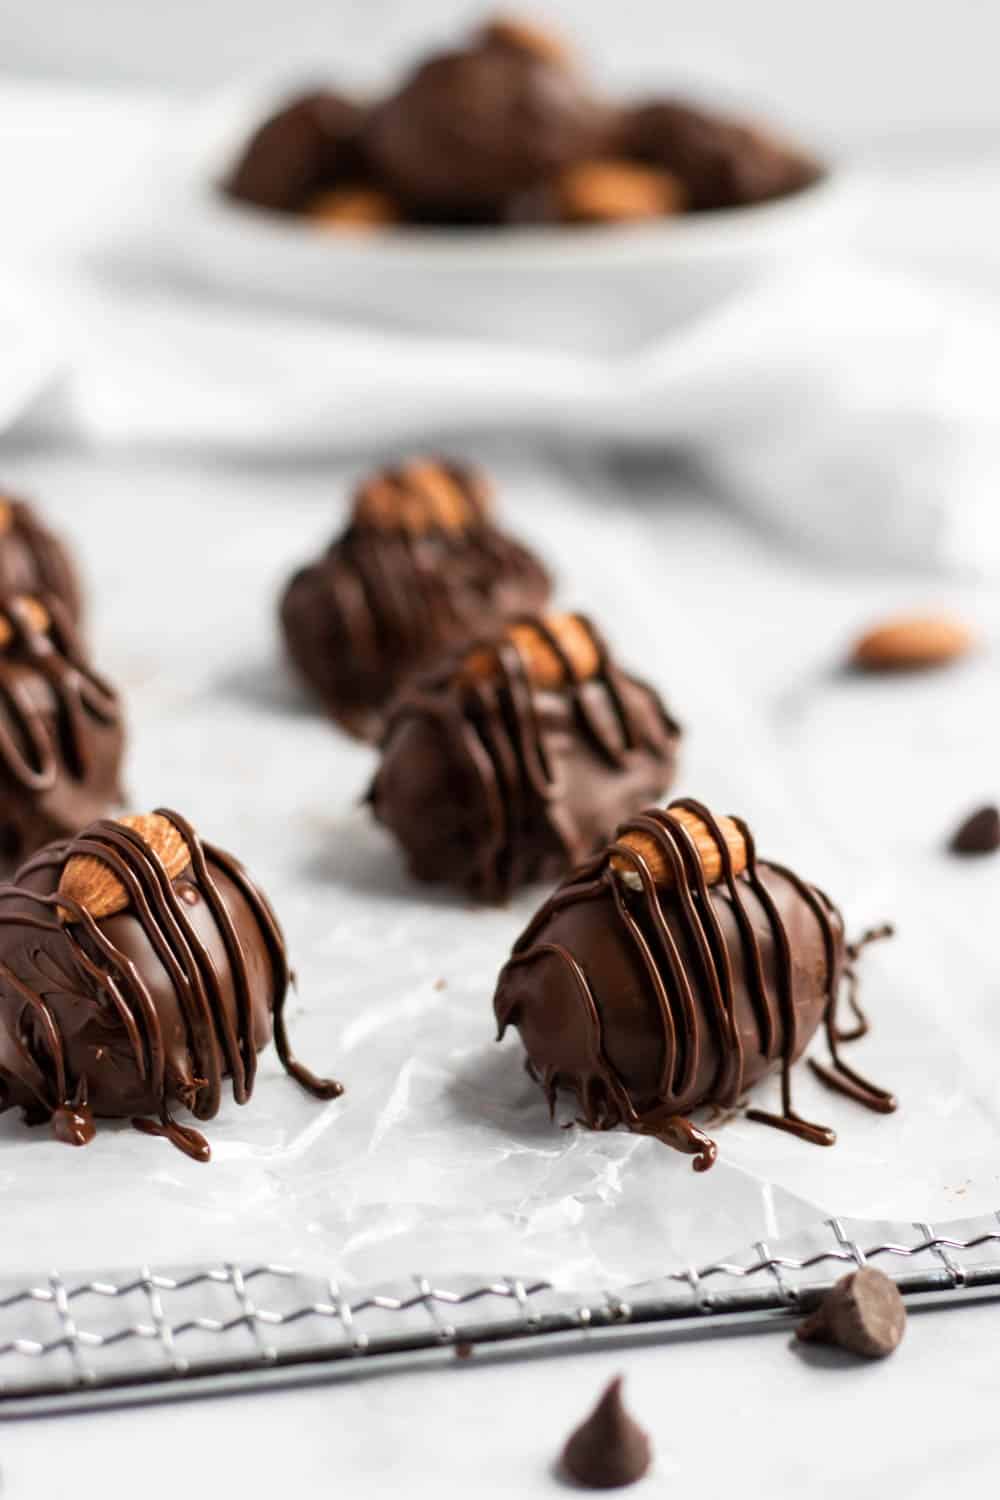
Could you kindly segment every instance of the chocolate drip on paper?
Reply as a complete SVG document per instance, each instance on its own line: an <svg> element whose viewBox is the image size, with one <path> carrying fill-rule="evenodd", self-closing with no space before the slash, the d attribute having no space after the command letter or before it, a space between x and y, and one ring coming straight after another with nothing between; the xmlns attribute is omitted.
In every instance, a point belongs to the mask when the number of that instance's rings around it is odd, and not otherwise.
<svg viewBox="0 0 1000 1500"><path fill-rule="evenodd" d="M233 857L200 841L192 827L174 811L157 810L179 831L191 859L187 870L173 882L137 832L120 823L99 821L73 840L43 849L19 872L18 884L0 887L0 934L13 928L34 940L34 960L43 984L32 988L8 962L0 961L0 1020L4 990L16 997L32 1020L28 1034L12 1016L0 1041L0 1103L23 1102L34 1118L51 1118L56 1135L82 1145L94 1132L87 1101L96 1080L71 1073L79 1052L46 996L56 980L59 993L77 995L79 1010L103 1005L108 1009L109 1046L118 1045L117 1069L123 1101L136 1092L156 1106L158 1118L133 1120L142 1132L162 1135L196 1160L208 1161L210 1149L201 1133L172 1119L172 1103L183 1102L201 1122L217 1115L224 1078L230 1077L236 1103L247 1103L254 1085L262 1017L272 1012L276 1046L283 1066L304 1088L321 1098L337 1097L341 1085L314 1077L291 1055L283 1015L290 979L283 937L266 899ZM68 859L88 855L101 859L129 896L126 913L100 921L57 885ZM205 902L228 964L233 1004L224 1003L222 974L191 914L195 903ZM165 982L177 1006L189 1072L180 1077L167 1061L177 1041L166 1029L161 992ZM270 969L269 994L261 995L258 963L251 964L252 945L261 945ZM250 914L250 929L220 884L220 876L237 890ZM159 972L139 959L152 949ZM123 922L138 924L142 942L137 941ZM106 1095L104 1113L130 1113L127 1108L115 1110ZM31 888L47 879L50 890Z"/></svg>
<svg viewBox="0 0 1000 1500"><path fill-rule="evenodd" d="M517 944L500 977L495 1005L500 1038L509 1025L533 1024L530 1010L550 1003L540 977L537 992L518 977L553 959L566 978L558 981L547 971L548 995L559 982L575 1000L574 1057L587 1056L586 1070L565 1067L566 1036L548 1036L528 1053L532 1071L545 1090L552 1110L560 1084L575 1089L584 1124L602 1130L622 1123L693 1155L695 1170L707 1170L717 1157L716 1145L686 1118L699 1105L733 1107L772 1066L781 1069L781 1110L776 1114L751 1109L746 1116L816 1144L833 1145L834 1131L801 1118L792 1104L791 1068L819 1024L823 1025L832 1061L828 1067L811 1061L814 1071L828 1085L876 1111L894 1110L895 1098L854 1072L839 1055L842 1042L864 1028L846 1034L837 1024L837 1002L844 981L853 985L852 953L845 949L841 918L827 897L782 866L758 860L750 829L736 819L747 850L746 870L737 876L722 829L706 807L688 798L671 804L701 819L718 848L722 871L718 884L708 887L692 836L664 810L652 809L624 823L611 846L572 875L543 906ZM626 1068L612 1062L607 1028L616 1026L621 998L612 979L601 973L601 944L615 945L639 976L652 1056L661 1058L657 1079L640 1090ZM583 910L595 944L588 967L557 934ZM631 833L651 838L672 876L670 884L658 886L642 853L627 840ZM813 917L821 942L795 943L788 924L800 925L805 912ZM633 892L612 865L612 858L638 878L639 889Z"/></svg>
<svg viewBox="0 0 1000 1500"><path fill-rule="evenodd" d="M397 700L386 727L383 765L368 795L377 816L408 842L396 805L400 795L387 787L386 768L397 753L404 762L414 753L404 735L408 722L425 721L440 755L448 759L456 773L451 785L473 784L477 813L465 853L469 869L453 874L440 844L434 841L435 809L425 808L428 850L407 847L416 873L426 878L454 878L480 900L503 901L522 884L557 875L590 853L628 809L662 792L672 779L681 729L651 688L620 671L591 620L577 616L595 644L598 660L596 672L581 679L558 637L541 616L523 615L508 621L508 630L529 626L559 661L564 684L559 690L535 686L523 654L507 635L471 644L433 675L415 681ZM495 656L495 670L479 677L462 668L481 648ZM615 812L608 824L595 823L595 805L613 801Z"/></svg>

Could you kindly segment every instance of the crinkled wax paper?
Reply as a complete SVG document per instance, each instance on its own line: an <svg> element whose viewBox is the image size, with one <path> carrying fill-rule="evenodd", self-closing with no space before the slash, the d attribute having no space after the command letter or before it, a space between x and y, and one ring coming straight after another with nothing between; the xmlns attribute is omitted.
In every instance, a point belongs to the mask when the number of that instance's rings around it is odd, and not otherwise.
<svg viewBox="0 0 1000 1500"><path fill-rule="evenodd" d="M864 957L863 994L875 1032L851 1050L854 1066L900 1093L895 1117L873 1116L796 1069L795 1104L806 1117L835 1125L840 1144L826 1151L739 1119L718 1128L719 1164L705 1176L654 1140L551 1125L540 1090L525 1076L517 1034L494 1044L491 999L498 968L541 894L526 893L505 910L481 910L407 879L395 850L359 804L375 758L313 713L283 672L272 619L279 581L340 522L340 476L312 470L250 474L126 462L52 463L42 472L50 508L82 546L92 579L98 661L126 692L134 731L130 775L134 806L174 805L249 865L279 910L300 984L288 1012L296 1052L313 1067L343 1078L345 1097L323 1106L300 1092L268 1052L250 1105L226 1104L207 1129L214 1160L204 1167L123 1125L103 1123L92 1146L75 1152L9 1114L0 1119L3 1270L269 1256L365 1283L402 1272L539 1273L580 1287L622 1283L794 1230L829 1212L933 1220L998 1205L995 936L1000 876L987 862L961 867L938 848L952 818L996 785L990 750L997 682L987 659L938 678L885 683L848 681L831 670L841 638L889 596L872 580L827 579L690 505L613 509L595 484L576 491L518 462L506 465L506 517L557 562L565 605L590 609L628 661L658 683L689 728L680 787L750 819L760 847L822 884L846 907L852 928L894 917L901 933Z"/></svg>

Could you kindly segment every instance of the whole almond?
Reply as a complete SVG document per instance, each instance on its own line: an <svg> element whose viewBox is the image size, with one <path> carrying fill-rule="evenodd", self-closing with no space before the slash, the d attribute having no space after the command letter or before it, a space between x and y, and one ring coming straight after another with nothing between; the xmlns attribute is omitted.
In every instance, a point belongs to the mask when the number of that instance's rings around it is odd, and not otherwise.
<svg viewBox="0 0 1000 1500"><path fill-rule="evenodd" d="M707 885L715 885L723 876L722 856L715 837L702 818L687 808L677 806L666 809L666 816L685 829L693 841ZM615 842L635 851L647 866L655 884L662 887L673 887L674 872L659 843L650 833L636 831L627 833ZM721 815L716 820L728 850L734 875L741 873L747 866L747 850L743 834L733 819ZM641 889L641 877L627 855L616 853L611 858L611 865L632 889Z"/></svg>
<svg viewBox="0 0 1000 1500"><path fill-rule="evenodd" d="M396 470L381 471L371 476L360 488L355 498L354 521L356 525L385 530L401 529L412 535L419 535L435 529L453 533L463 531L481 519L484 512L485 497L475 475L467 480L475 492L470 494L444 463L433 458L413 458Z"/></svg>
<svg viewBox="0 0 1000 1500"><path fill-rule="evenodd" d="M72 899L85 909L95 921L126 909L129 903L128 893L109 865L98 856L88 854L71 857L62 871L57 894ZM190 864L190 852L183 836L171 821L158 814L126 815L115 821L139 834L150 853L163 867L169 880L173 881ZM59 908L61 920L69 923L77 920L75 913L67 908Z"/></svg>
<svg viewBox="0 0 1000 1500"><path fill-rule="evenodd" d="M524 665L526 674L533 686L546 691L566 687L569 681L582 682L597 675L600 669L600 652L590 627L582 617L574 614L541 616L538 624L531 621L519 621L507 627L503 639L513 644ZM475 680L486 680L495 675L500 661L495 647L484 647L476 650L465 662L464 675ZM546 635L546 631L559 646L558 652Z"/></svg>
<svg viewBox="0 0 1000 1500"><path fill-rule="evenodd" d="M521 17L501 15L488 22L481 31L480 38L487 45L501 47L531 55L541 61L564 67L571 65L572 55L566 42L555 33Z"/></svg>
<svg viewBox="0 0 1000 1500"><path fill-rule="evenodd" d="M314 196L306 206L306 214L320 228L337 230L360 231L376 229L397 223L400 215L397 205L389 195L377 189L343 187L324 191Z"/></svg>
<svg viewBox="0 0 1000 1500"><path fill-rule="evenodd" d="M558 180L555 191L561 219L573 222L609 223L646 220L681 213L686 205L686 193L680 179L665 171L626 161L610 159L581 162L567 169Z"/></svg>
<svg viewBox="0 0 1000 1500"><path fill-rule="evenodd" d="M440 462L428 459L413 459L404 464L401 471L402 482L421 504L425 527L437 527L450 531L463 530L474 518L469 500L456 480Z"/></svg>
<svg viewBox="0 0 1000 1500"><path fill-rule="evenodd" d="M945 665L969 653L975 644L975 635L963 621L946 614L899 616L869 629L856 643L850 657L855 668L873 672L908 671Z"/></svg>
<svg viewBox="0 0 1000 1500"><path fill-rule="evenodd" d="M48 612L38 599L27 596L19 596L15 602L29 629L42 635L49 630L51 620ZM7 646L14 640L16 633L15 625L7 613L2 613L0 617L0 649Z"/></svg>

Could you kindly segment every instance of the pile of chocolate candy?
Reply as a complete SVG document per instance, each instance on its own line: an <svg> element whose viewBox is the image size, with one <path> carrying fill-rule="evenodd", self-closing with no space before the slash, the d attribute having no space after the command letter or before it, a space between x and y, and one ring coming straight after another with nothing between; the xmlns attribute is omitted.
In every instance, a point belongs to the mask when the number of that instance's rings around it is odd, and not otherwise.
<svg viewBox="0 0 1000 1500"><path fill-rule="evenodd" d="M304 216L324 228L358 230L407 223L441 225L593 224L648 220L763 203L802 190L823 175L813 156L760 126L672 96L616 104L594 92L564 41L529 21L498 17L456 49L429 57L385 97L368 103L325 88L294 97L256 129L224 185L229 196L267 210Z"/></svg>
<svg viewBox="0 0 1000 1500"><path fill-rule="evenodd" d="M0 866L12 883L0 885L0 1111L18 1106L29 1123L48 1123L58 1140L80 1146L93 1138L96 1118L130 1118L146 1133L162 1134L195 1160L208 1160L209 1148L200 1131L173 1119L178 1105L201 1122L219 1112L224 1078L241 1104L252 1094L258 1053L273 1036L284 1067L305 1089L323 1098L337 1097L340 1084L312 1076L291 1054L282 1014L291 979L281 929L265 898L236 859L202 842L184 818L170 811L122 816L121 772L125 739L120 697L93 669L79 631L82 605L77 573L65 549L24 501L0 496Z"/></svg>
<svg viewBox="0 0 1000 1500"><path fill-rule="evenodd" d="M758 859L749 827L689 799L660 805L675 776L683 730L654 687L626 671L592 619L552 608L547 567L496 523L488 478L464 464L422 455L370 475L358 486L345 529L285 586L279 614L290 657L309 688L340 727L380 747L368 800L373 815L396 839L415 879L454 886L476 901L503 902L528 884L560 882L516 944L495 992L497 1024L519 1029L530 1069L554 1109L560 1089L575 1096L577 1119L595 1130L624 1126L692 1154L700 1171L714 1162L717 1146L689 1116L702 1105L738 1111L752 1085L772 1070L781 1075L781 1109L753 1117L814 1143L831 1145L834 1133L793 1110L790 1068L822 1027L831 1061L810 1063L823 1082L877 1112L894 1109L895 1100L844 1062L843 1046L867 1030L855 993L860 944L849 944L840 912L823 893L782 866ZM313 1095L336 1098L341 1086L312 1074L292 1057L282 1014L291 976L280 927L264 896L233 857L203 842L179 813L121 814L124 732L119 698L90 665L79 634L80 594L68 555L23 501L0 503L0 853L13 880L0 888L0 1110L14 1107L74 1145L91 1139L96 1117L129 1118L201 1161L209 1156L203 1135L175 1117L183 1109L202 1122L218 1113L226 1080L238 1104L251 1097L259 1052L273 1036L284 1068ZM852 1008L847 1029L840 1022L841 998Z"/></svg>
<svg viewBox="0 0 1000 1500"><path fill-rule="evenodd" d="M560 1089L575 1094L577 1119L598 1130L624 1125L693 1155L700 1171L714 1162L717 1147L687 1116L703 1104L735 1111L752 1085L773 1070L782 1078L782 1109L750 1116L817 1144L833 1144L833 1131L800 1118L792 1106L790 1069L822 1026L831 1062L810 1064L826 1085L881 1113L895 1109L894 1097L849 1068L841 1051L868 1028L856 1000L856 963L863 943L848 943L841 914L825 895L784 867L758 860L748 826L689 800L657 807L674 780L682 729L655 689L624 670L589 617L550 610L547 570L492 521L487 478L445 460L422 457L370 476L357 491L347 527L319 558L290 579L280 611L290 656L329 714L350 732L379 741L380 761L367 797L373 814L395 837L415 879L452 885L478 901L505 901L526 884L563 880L519 940L501 974L494 1007L501 1032L514 1025L553 1111ZM842 997L853 1007L847 1030L837 1016Z"/></svg>

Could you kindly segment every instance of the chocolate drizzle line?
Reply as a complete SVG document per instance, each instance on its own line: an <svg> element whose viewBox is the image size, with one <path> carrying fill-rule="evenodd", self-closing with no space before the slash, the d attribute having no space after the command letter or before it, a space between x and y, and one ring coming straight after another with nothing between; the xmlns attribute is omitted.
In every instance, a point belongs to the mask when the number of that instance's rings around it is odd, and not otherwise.
<svg viewBox="0 0 1000 1500"><path fill-rule="evenodd" d="M54 786L62 766L79 781L88 775L88 721L114 726L121 718L118 699L112 688L84 662L75 630L62 600L48 596L44 605L50 617L49 630L37 630L22 602L11 598L0 606L14 629L13 639L0 650L0 696L5 702L14 734L0 718L0 759L10 776L31 792L45 792ZM27 689L21 674L12 670L15 664L30 665L50 686L56 706L56 738L34 694Z"/></svg>
<svg viewBox="0 0 1000 1500"><path fill-rule="evenodd" d="M593 1076L578 1081L583 1120L590 1128L605 1129L623 1123L694 1156L694 1170L705 1171L716 1161L717 1146L678 1111L680 1103L733 1107L743 1098L745 1056L736 1019L732 964L694 841L687 829L664 810L652 809L629 820L618 830L617 841L574 873L542 907L515 946L508 969L536 962L544 954L555 956L567 966L583 1002L592 1035ZM709 809L693 799L677 799L670 808L685 809L704 822L718 848L722 867L721 878L739 933L747 985L763 1057L781 1064L781 1113L747 1110L746 1118L777 1127L813 1144L833 1145L835 1133L796 1114L791 1097L791 1065L799 1047L792 993L793 957L788 933L772 896L762 882L753 838L745 823L735 818L748 850L745 872L735 875L725 836ZM637 951L658 1013L664 1064L654 1107L640 1110L605 1050L600 1002L576 958L562 944L534 941L553 915L565 906L610 898L624 932ZM854 963L864 945L889 934L892 928L875 929L847 950L848 964L838 970L834 909L828 898L784 867L768 862L764 867L787 879L816 917L824 942L826 1003L822 1020L832 1063L826 1067L809 1058L812 1069L825 1084L879 1113L895 1110L895 1098L851 1069L840 1056L840 1044L863 1034L868 1024L856 1003ZM762 951L744 895L751 890L766 916L777 964L776 985L766 984ZM641 852L626 841L626 835L642 833L652 839L673 874L673 889L658 887ZM694 1103L690 1098L708 1030L716 1034L719 1063L715 1076ZM665 917L664 897L679 916L695 964L686 967ZM837 1004L843 979L859 1025L847 1032L837 1025ZM632 892L610 863L624 859L639 878L641 890ZM559 1080L551 1067L540 1078L553 1114ZM498 1039L516 1018L501 1006L498 1010Z"/></svg>
<svg viewBox="0 0 1000 1500"><path fill-rule="evenodd" d="M224 1070L231 1074L234 1099L242 1105L250 1098L256 1071L250 972L246 953L212 873L212 865L227 875L245 899L268 951L273 979L273 1024L277 1052L286 1071L310 1093L328 1100L343 1092L336 1081L317 1078L295 1059L289 1046L283 1013L290 977L282 934L270 907L237 860L202 841L178 813L156 809L178 829L190 854L190 872L216 923L229 960L235 996L235 1028L226 1013L215 967L165 869L134 829L112 821L98 821L77 838L42 850L21 871L23 878L46 867L60 870L73 855L94 855L107 864L129 895L129 913L141 926L177 995L193 1069L192 1078L176 1080L167 1072L165 1036L151 991L133 961L115 946L102 927L78 901L57 890L47 895L11 885L0 887L0 902L15 897L37 903L45 915L0 911L0 923L63 933L72 962L111 1000L128 1038L137 1075L160 1100L159 1120L135 1119L132 1124L144 1133L164 1136L195 1160L208 1161L210 1148L199 1131L175 1122L169 1109L172 1096L181 1099L199 1120L212 1119L219 1109ZM37 1097L40 1115L49 1115L58 1138L83 1144L93 1136L93 1119L87 1104L87 1078L69 1079L65 1041L44 999L0 962L0 977L23 997L38 1021L50 1065L46 1074L18 1040L23 1066L19 1078ZM69 912L69 922L58 920L57 907Z"/></svg>
<svg viewBox="0 0 1000 1500"><path fill-rule="evenodd" d="M474 643L462 650L463 661L485 647L496 655L496 672L481 679L465 677L450 663L443 681L453 680L454 692L441 693L442 677L415 682L390 715L385 742L405 718L423 716L440 725L449 743L460 748L480 790L490 832L480 843L478 888L486 900L505 900L523 877L517 865L518 831L540 820L570 863L576 854L577 840L570 810L559 796L540 713L546 691L533 685L525 659L511 640L503 636ZM574 713L594 750L614 769L623 767L628 752L640 747L643 735L622 691L621 676L600 633L587 616L577 616L592 637L599 656L596 674L581 680L563 645L541 615L513 616L507 627L530 626L559 660ZM585 689L595 680L603 684L613 709L613 728L604 728L592 710ZM678 736L681 728L653 695L665 740ZM647 748L662 754L665 744L650 743Z"/></svg>
<svg viewBox="0 0 1000 1500"><path fill-rule="evenodd" d="M537 568L524 549L493 526L489 519L484 488L475 472L452 462L438 461L438 466L461 493L467 512L464 525L448 528L433 525L421 531L402 526L377 526L354 520L342 539L334 543L327 554L329 607L340 621L340 632L359 653L373 676L384 672L386 659L413 659L470 628L467 611L462 608L447 555L477 560L476 569L486 581ZM403 495L417 483L412 465L378 474L377 483ZM335 566L339 560L348 564L352 579ZM358 505L364 500L367 485L358 495Z"/></svg>
<svg viewBox="0 0 1000 1500"><path fill-rule="evenodd" d="M9 515L9 521L3 534L18 536L37 568L37 580L27 592L39 592L56 597L61 601L68 616L76 620L80 614L80 601L78 588L62 544L41 522L29 504L3 494L0 498Z"/></svg>

